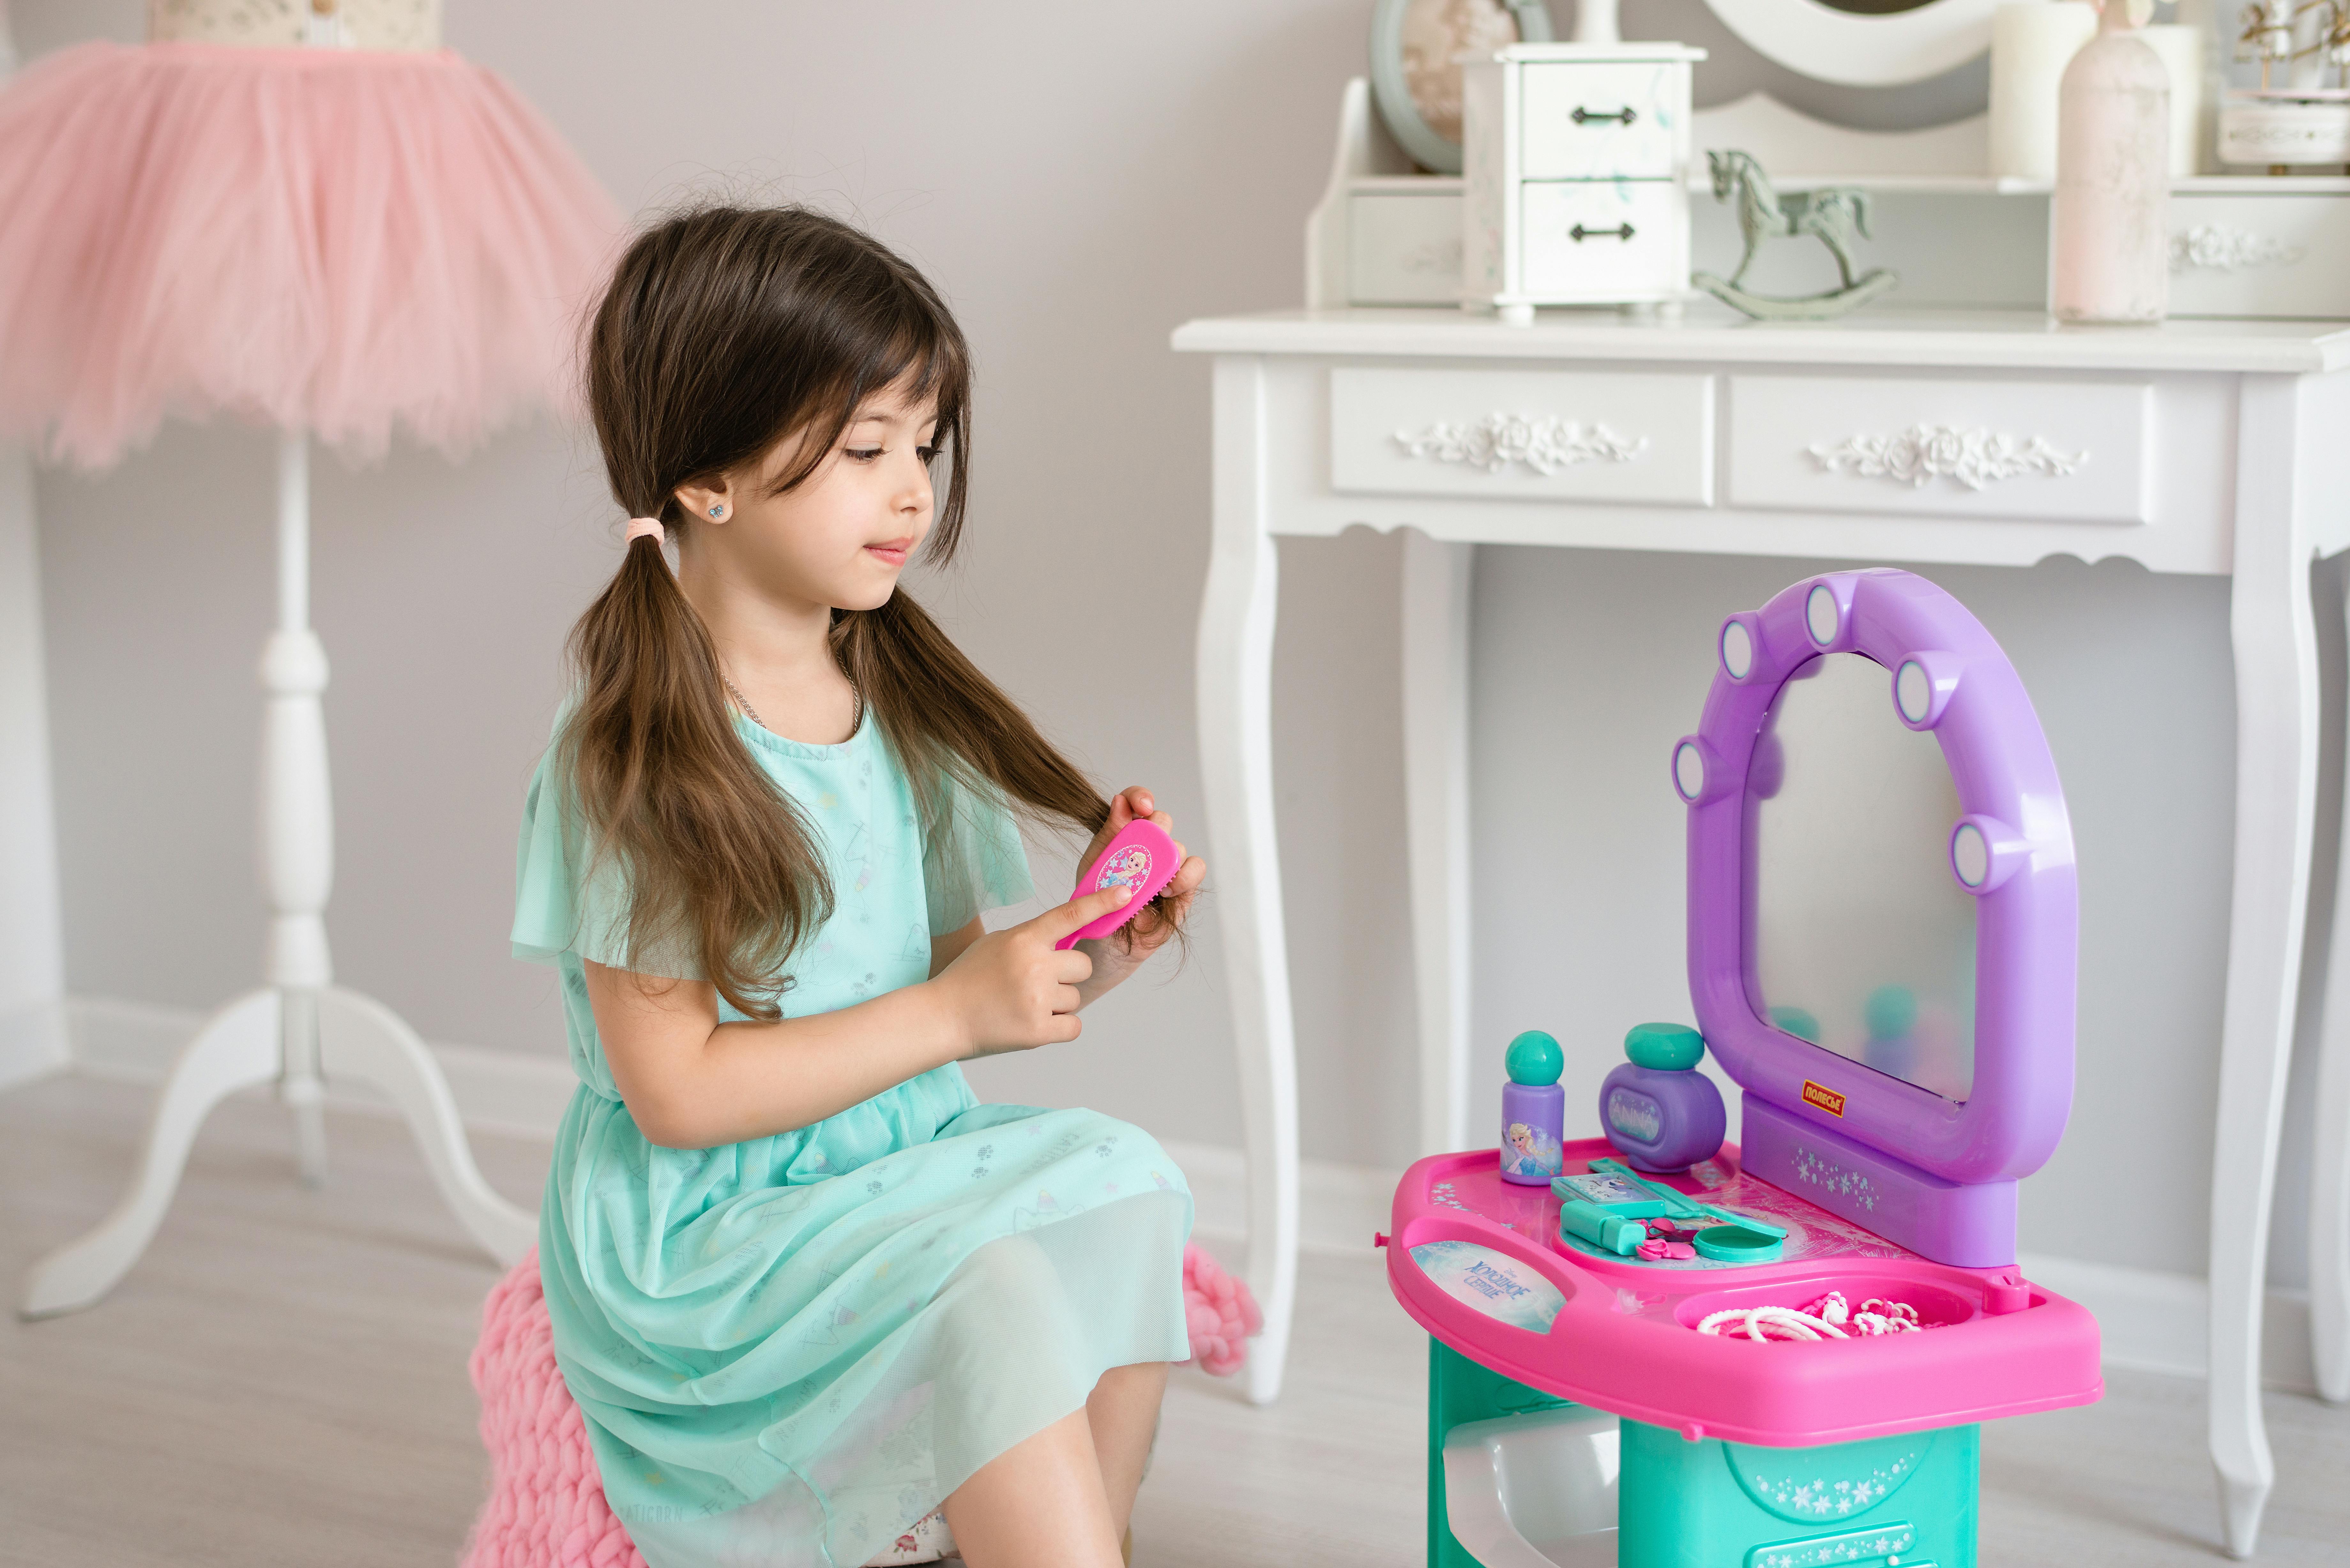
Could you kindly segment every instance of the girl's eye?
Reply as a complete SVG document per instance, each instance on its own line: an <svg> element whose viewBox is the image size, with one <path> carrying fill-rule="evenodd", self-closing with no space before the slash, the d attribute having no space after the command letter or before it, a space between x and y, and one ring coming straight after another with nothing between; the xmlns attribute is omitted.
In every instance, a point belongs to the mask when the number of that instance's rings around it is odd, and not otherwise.
<svg viewBox="0 0 2350 1568"><path fill-rule="evenodd" d="M942 450L942 444L934 443L918 449L918 455L921 462L927 464L934 461Z"/></svg>
<svg viewBox="0 0 2350 1568"><path fill-rule="evenodd" d="M875 461L880 456L885 449L877 447L867 449L850 448L845 450L846 455L858 462L868 462Z"/></svg>

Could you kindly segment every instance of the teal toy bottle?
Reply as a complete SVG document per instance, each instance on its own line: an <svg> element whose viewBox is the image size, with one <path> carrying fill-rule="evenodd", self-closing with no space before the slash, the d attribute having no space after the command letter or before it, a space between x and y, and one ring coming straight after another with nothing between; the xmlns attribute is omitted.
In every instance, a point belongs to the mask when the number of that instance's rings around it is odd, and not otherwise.
<svg viewBox="0 0 2350 1568"><path fill-rule="evenodd" d="M1525 1031L1512 1041L1504 1059L1510 1081L1503 1088L1500 1169L1505 1182L1543 1187L1561 1173L1565 1093L1558 1082L1564 1068L1564 1054L1555 1038L1542 1031Z"/></svg>

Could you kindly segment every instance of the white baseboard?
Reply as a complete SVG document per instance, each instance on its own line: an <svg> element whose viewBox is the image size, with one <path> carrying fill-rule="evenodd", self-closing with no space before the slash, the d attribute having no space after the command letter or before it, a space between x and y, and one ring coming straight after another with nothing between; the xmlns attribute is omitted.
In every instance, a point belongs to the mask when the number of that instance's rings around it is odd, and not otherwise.
<svg viewBox="0 0 2350 1568"><path fill-rule="evenodd" d="M2208 1293L2202 1279L2158 1271L2028 1254L2020 1260L2025 1276L2085 1305L2099 1320L2106 1365L2193 1377L2206 1373ZM197 1012L104 998L68 998L59 1025L19 1022L29 1013L0 1017L0 1087L65 1065L57 1033L66 1036L74 1069L117 1079L156 1082L204 1020ZM466 1126L487 1134L551 1138L577 1081L564 1058L460 1045L432 1044ZM1307 1159L1301 1165L1300 1244L1309 1251L1368 1256L1375 1232L1387 1231L1398 1170ZM1246 1231L1244 1159L1239 1148L1169 1141L1168 1153L1184 1170L1195 1195L1197 1229L1219 1239L1240 1239ZM2271 1291L2264 1317L2263 1373L2270 1386L2296 1392L2314 1391L2309 1300L2303 1292ZM328 1082L330 1106L391 1116L391 1106L364 1086Z"/></svg>
<svg viewBox="0 0 2350 1568"><path fill-rule="evenodd" d="M58 1001L39 1001L0 1011L0 1089L40 1078L67 1068L72 1064L66 1005Z"/></svg>

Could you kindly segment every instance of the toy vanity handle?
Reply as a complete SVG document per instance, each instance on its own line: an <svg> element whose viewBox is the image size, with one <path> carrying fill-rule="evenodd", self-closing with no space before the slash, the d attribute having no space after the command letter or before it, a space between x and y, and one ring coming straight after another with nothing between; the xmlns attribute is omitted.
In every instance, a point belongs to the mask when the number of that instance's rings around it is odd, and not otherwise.
<svg viewBox="0 0 2350 1568"><path fill-rule="evenodd" d="M1635 230L1627 221L1617 227L1587 229L1578 223L1569 230L1571 239L1580 244L1587 238L1607 237L1616 237L1627 243L1634 235Z"/></svg>
<svg viewBox="0 0 2350 1568"><path fill-rule="evenodd" d="M1572 112L1570 118L1578 125L1595 121L1603 122L1615 121L1627 127L1636 119L1635 110L1629 105L1617 111L1593 111L1578 105Z"/></svg>

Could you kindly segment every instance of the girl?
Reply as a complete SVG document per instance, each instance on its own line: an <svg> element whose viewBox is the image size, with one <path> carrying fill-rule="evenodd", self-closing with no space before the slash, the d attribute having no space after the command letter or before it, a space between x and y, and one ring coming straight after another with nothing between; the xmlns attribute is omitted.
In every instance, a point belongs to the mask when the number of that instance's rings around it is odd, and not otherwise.
<svg viewBox="0 0 2350 1568"><path fill-rule="evenodd" d="M1189 857L1164 896L1115 938L1058 953L1053 944L1130 896L1115 886L990 935L979 913L1032 896L1012 807L1107 838L1139 815L1170 825L1139 787L1106 802L896 584L914 552L949 558L963 522L969 465L969 349L921 275L868 235L806 210L710 209L643 233L622 257L588 333L588 394L613 493L634 516L621 568L572 634L577 686L530 788L519 849L516 953L559 966L577 1089L560 1127L541 1216L540 1259L557 1362L585 1417L608 1500L651 1568L827 1568L935 1555L938 1509L965 1557L982 1567L1114 1566L1154 1431L1168 1362L1188 1355L1180 1277L1192 1206L1181 1174L1146 1133L1091 1112L977 1104L956 1063L1078 1037L1077 1011L1129 974L1178 929L1205 867ZM945 504L935 511L931 466L949 463Z"/></svg>

